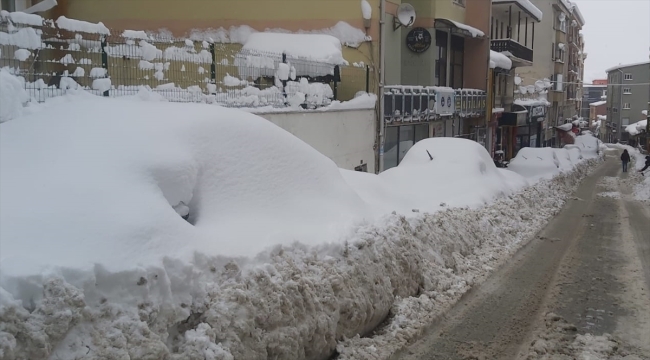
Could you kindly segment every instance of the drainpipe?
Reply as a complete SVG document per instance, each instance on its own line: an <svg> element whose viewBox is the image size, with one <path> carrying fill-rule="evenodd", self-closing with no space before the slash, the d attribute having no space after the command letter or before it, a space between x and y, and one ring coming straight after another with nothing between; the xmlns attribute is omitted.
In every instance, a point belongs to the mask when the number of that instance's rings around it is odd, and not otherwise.
<svg viewBox="0 0 650 360"><path fill-rule="evenodd" d="M494 77L494 71L490 67L491 40L491 36L488 36L486 43L487 43L487 64L486 89L487 106L486 107L486 122L485 126L486 130L485 135L485 140L487 149L491 156L494 157L494 145L495 139L494 139L490 130L491 129L490 124L492 120L493 103L494 95L493 89ZM492 20L492 7L490 4L489 17L491 23Z"/></svg>
<svg viewBox="0 0 650 360"><path fill-rule="evenodd" d="M620 108L618 110L617 132L617 133L619 137L619 141L622 136L621 132L622 126L621 121L622 123L622 109L623 111L622 105L623 107L622 87L621 87L624 82L624 74L623 70L619 68L620 69L617 69L621 74L619 89L619 104Z"/></svg>
<svg viewBox="0 0 650 360"><path fill-rule="evenodd" d="M386 7L385 0L380 0L380 44L379 48L380 54L379 75L380 73L379 85L379 92L378 96L379 104L378 125L379 123L378 136L379 153L378 162L376 169L380 172L384 170L384 154L385 132L385 120L384 116L385 102L384 98L385 76L385 66L386 24L386 14L385 16Z"/></svg>

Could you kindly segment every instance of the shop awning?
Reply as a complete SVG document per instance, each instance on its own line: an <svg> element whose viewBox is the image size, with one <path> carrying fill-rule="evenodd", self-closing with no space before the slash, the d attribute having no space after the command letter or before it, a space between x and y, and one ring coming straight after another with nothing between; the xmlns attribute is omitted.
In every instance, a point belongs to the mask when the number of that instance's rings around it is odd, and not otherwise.
<svg viewBox="0 0 650 360"><path fill-rule="evenodd" d="M448 19L442 18L436 18L434 24L435 29L441 30L448 31L455 35L471 38L485 38L485 33L480 30L465 24Z"/></svg>
<svg viewBox="0 0 650 360"><path fill-rule="evenodd" d="M528 111L522 110L523 111L504 112L499 119L498 126L512 126L514 127L519 126L523 126L527 125L527 117Z"/></svg>

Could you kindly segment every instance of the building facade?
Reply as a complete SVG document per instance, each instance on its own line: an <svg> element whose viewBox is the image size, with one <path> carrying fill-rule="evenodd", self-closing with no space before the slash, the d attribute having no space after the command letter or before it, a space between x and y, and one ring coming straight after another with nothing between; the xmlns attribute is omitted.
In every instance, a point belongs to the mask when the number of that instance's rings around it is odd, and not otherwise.
<svg viewBox="0 0 650 360"><path fill-rule="evenodd" d="M519 69L518 73L522 80L522 84L526 86L532 85L538 81L551 80L552 86L547 93L547 99L551 105L548 112L544 129L545 146L560 145L554 129L558 126L573 121L579 116L582 105L582 81L584 73L584 62L586 58L584 51L584 39L580 32L585 23L584 19L577 5L567 0L530 0L533 4L543 12L544 16L541 22L535 29L535 48L533 66Z"/></svg>
<svg viewBox="0 0 650 360"><path fill-rule="evenodd" d="M590 104L596 102L603 100L606 100L607 90L607 84L606 80L597 81L599 80L594 80L591 85L583 85L583 90L582 109L579 117L592 120L592 118L590 115ZM604 81L604 85L602 82Z"/></svg>
<svg viewBox="0 0 650 360"><path fill-rule="evenodd" d="M607 98L607 126L611 128L611 132L613 135L613 141L627 141L629 135L622 130L627 126L638 121L646 119L643 112L648 110L650 95L650 61L647 62L616 66L606 70L608 79Z"/></svg>

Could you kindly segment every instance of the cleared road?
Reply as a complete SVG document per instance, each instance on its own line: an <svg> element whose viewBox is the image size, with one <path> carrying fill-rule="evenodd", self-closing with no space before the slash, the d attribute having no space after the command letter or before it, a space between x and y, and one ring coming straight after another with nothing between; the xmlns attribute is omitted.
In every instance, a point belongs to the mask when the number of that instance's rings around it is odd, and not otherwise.
<svg viewBox="0 0 650 360"><path fill-rule="evenodd" d="M419 340L396 355L394 360L439 359L572 359L571 350L566 350L578 334L613 334L617 350L610 358L650 359L650 210L647 205L630 199L631 188L628 174L621 173L617 152L608 152L607 161L582 182L575 195L539 235L520 251L507 265L495 272L488 281L473 290Z"/></svg>

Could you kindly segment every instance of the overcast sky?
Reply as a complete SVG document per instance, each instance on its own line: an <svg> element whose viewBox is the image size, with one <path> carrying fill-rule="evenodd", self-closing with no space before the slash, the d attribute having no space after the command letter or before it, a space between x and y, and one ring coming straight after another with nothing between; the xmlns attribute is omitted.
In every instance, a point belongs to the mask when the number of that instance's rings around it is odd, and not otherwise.
<svg viewBox="0 0 650 360"><path fill-rule="evenodd" d="M621 64L649 61L650 41L650 0L572 0L578 5L586 23L583 29L585 44L585 51L588 55L585 65L585 83L591 82L593 79L606 78L605 69Z"/></svg>

